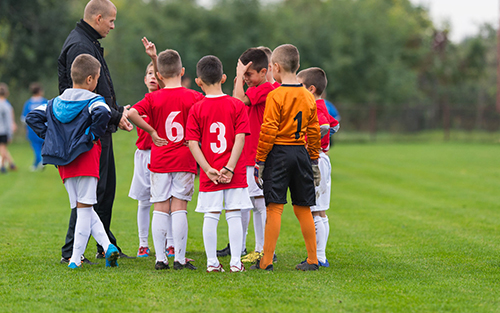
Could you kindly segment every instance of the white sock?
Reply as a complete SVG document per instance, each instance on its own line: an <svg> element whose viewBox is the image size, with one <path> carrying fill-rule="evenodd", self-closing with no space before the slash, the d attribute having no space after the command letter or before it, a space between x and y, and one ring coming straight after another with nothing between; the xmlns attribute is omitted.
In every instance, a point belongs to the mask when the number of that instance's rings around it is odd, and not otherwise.
<svg viewBox="0 0 500 313"><path fill-rule="evenodd" d="M325 230L322 217L318 216L314 216L314 220L316 232L317 250L317 255L318 261L324 263L326 259L325 252L326 247L326 243Z"/></svg>
<svg viewBox="0 0 500 313"><path fill-rule="evenodd" d="M246 248L246 241L250 219L250 212L251 210L247 209L249 210L240 210L241 214L242 232L242 242L241 251L243 254L243 252ZM227 220L227 215L226 218Z"/></svg>
<svg viewBox="0 0 500 313"><path fill-rule="evenodd" d="M168 265L168 260L165 254L165 248L167 229L166 225L167 223L167 219L166 215L169 214L158 211L153 211L152 226L152 234L156 257L156 262L163 262Z"/></svg>
<svg viewBox="0 0 500 313"><path fill-rule="evenodd" d="M255 251L259 252L263 251L264 239L265 224L266 218L266 209L265 202L264 198L251 198L254 206L253 213L254 211L254 221L255 243Z"/></svg>
<svg viewBox="0 0 500 313"><path fill-rule="evenodd" d="M182 210L180 211L172 212L171 215L172 228L174 245L175 249L175 261L185 265L185 257L187 241L188 233L188 228L187 211Z"/></svg>
<svg viewBox="0 0 500 313"><path fill-rule="evenodd" d="M92 207L91 210L91 234L94 238L98 244L102 246L105 252L107 251L108 247L111 243L106 232L101 220L100 219L98 215Z"/></svg>
<svg viewBox="0 0 500 313"><path fill-rule="evenodd" d="M241 223L241 211L237 211L227 212L226 210L226 218L228 225L229 240L230 244L231 255L230 266L234 266L241 267L241 246L243 234Z"/></svg>
<svg viewBox="0 0 500 313"><path fill-rule="evenodd" d="M140 242L139 247L149 247L148 242L149 229L150 219L150 210L152 203L148 200L139 200L138 203L137 219L139 240Z"/></svg>
<svg viewBox="0 0 500 313"><path fill-rule="evenodd" d="M172 214L167 214L167 222L166 226L167 228L166 247L175 247L174 237L173 232L173 227L172 229L173 224L172 219Z"/></svg>
<svg viewBox="0 0 500 313"><path fill-rule="evenodd" d="M322 218L324 224L325 230L325 248L329 238L329 234L330 228L328 216L324 216L326 217ZM326 248L325 249L326 251Z"/></svg>
<svg viewBox="0 0 500 313"><path fill-rule="evenodd" d="M207 255L207 266L218 266L219 262L217 258L216 250L217 244L217 227L219 219L220 213L204 213L203 233L203 237L206 255Z"/></svg>
<svg viewBox="0 0 500 313"><path fill-rule="evenodd" d="M73 249L71 258L71 262L76 264L78 267L81 263L81 256L85 251L86 245L90 235L91 231L91 213L92 211L90 207L85 208L76 208L77 212L77 217L75 226L74 239Z"/></svg>

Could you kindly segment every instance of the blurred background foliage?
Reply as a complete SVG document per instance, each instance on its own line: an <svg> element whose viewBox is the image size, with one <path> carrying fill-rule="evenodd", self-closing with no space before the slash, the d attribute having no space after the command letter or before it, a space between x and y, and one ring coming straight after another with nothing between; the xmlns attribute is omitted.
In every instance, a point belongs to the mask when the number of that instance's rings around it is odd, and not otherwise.
<svg viewBox="0 0 500 313"><path fill-rule="evenodd" d="M409 0L287 0L266 2L257 0L217 0L203 6L194 0L114 0L118 10L116 28L102 41L120 105L133 104L142 98L146 90L143 82L144 70L149 61L140 39L145 36L156 44L158 51L169 48L179 51L188 75L194 80L196 63L203 55L212 54L218 56L223 63L228 80L224 86L225 92L231 94L236 62L240 54L250 47L263 45L272 48L284 43L291 43L297 46L301 54L301 69L313 66L323 67L328 77L327 98L336 103L345 111L351 109L361 110L373 108L378 115L385 110L404 109L425 110L439 121L444 108L473 110L475 116L494 110L496 91L496 30L490 25L484 24L479 33L458 43L447 41L447 29L436 29L425 8L413 5ZM39 80L45 85L47 98L57 96L57 58L65 38L83 14L87 0L2 0L0 4L0 80L9 84L11 91L10 100L19 115L23 103L29 96L27 89L30 82ZM366 111L356 111L360 116Z"/></svg>

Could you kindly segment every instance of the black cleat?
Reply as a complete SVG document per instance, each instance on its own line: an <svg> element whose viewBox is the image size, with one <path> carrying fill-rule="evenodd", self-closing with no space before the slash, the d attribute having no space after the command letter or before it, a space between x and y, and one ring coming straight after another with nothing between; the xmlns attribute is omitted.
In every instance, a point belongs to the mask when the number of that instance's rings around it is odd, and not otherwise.
<svg viewBox="0 0 500 313"><path fill-rule="evenodd" d="M163 270L168 269L170 268L168 264L165 264L164 262L158 261L160 262L156 262L155 267L156 270Z"/></svg>
<svg viewBox="0 0 500 313"><path fill-rule="evenodd" d="M194 266L194 265L189 262L184 263L186 264L181 264L180 262L176 261L174 261L174 269L177 270L181 270L185 268L188 269L192 270L196 270L198 268Z"/></svg>
<svg viewBox="0 0 500 313"><path fill-rule="evenodd" d="M306 271L312 271L320 269L318 264L309 264L306 260L297 265L296 268L297 270Z"/></svg>
<svg viewBox="0 0 500 313"><path fill-rule="evenodd" d="M260 267L260 260L257 260L256 264L252 265L250 268L250 270L263 270ZM273 271L274 269L273 264L271 264L266 267L265 271Z"/></svg>
<svg viewBox="0 0 500 313"><path fill-rule="evenodd" d="M231 255L230 246L229 242L228 244L225 248L221 250L217 250L217 257L222 257L226 256Z"/></svg>
<svg viewBox="0 0 500 313"><path fill-rule="evenodd" d="M90 265L96 265L99 263L96 263L92 262L83 255L82 254L81 261L81 262ZM66 258L62 257L60 261L61 264L68 264L70 262L70 258Z"/></svg>
<svg viewBox="0 0 500 313"><path fill-rule="evenodd" d="M129 256L127 255L122 252L119 253L119 258L131 259L135 259L137 257Z"/></svg>

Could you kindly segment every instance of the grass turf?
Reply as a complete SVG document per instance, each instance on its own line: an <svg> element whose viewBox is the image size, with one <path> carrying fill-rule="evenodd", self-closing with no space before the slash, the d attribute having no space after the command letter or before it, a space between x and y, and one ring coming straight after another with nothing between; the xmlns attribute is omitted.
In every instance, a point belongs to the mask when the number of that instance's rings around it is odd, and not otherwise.
<svg viewBox="0 0 500 313"><path fill-rule="evenodd" d="M73 271L58 263L70 212L67 195L56 170L50 166L43 172L32 173L28 171L32 156L28 143L19 142L9 146L20 170L0 176L0 311L11 312L109 311L250 312L373 312L421 312L425 311L500 312L500 259L498 253L500 246L500 169L498 165L499 144L436 143L392 144L338 144L330 153L333 172L331 208L328 212L331 229L326 253L332 267L315 272L297 272L292 268L307 256L298 223L290 206L286 206L277 250L278 260L274 272L218 273L205 273L205 256L202 237L202 214L195 213L196 194L188 209L189 235L187 256L196 260L198 271L154 271L154 257L131 260L119 259L119 268L105 268L103 259L96 265ZM120 131L114 137L118 181L112 228L120 246L127 254L134 255L138 247L135 201L127 197L133 166L134 136ZM219 249L227 244L227 224L222 217L219 223ZM94 262L95 243L92 238L85 254ZM251 225L247 242L250 251L253 246L253 229ZM220 260L228 270L229 257Z"/></svg>

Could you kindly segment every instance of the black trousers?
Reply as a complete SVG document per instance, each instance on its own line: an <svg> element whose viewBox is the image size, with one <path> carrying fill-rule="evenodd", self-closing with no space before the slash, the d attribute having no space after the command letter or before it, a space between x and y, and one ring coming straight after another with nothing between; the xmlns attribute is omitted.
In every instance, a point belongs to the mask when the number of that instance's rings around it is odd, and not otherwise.
<svg viewBox="0 0 500 313"><path fill-rule="evenodd" d="M113 150L111 132L107 132L100 138L102 149L100 160L99 174L100 178L97 185L97 204L94 205L94 209L102 221L110 242L116 246L121 253L121 250L116 243L116 239L110 230L110 226L112 213L112 209L115 196L116 186L116 173ZM62 257L66 258L70 258L72 254L77 213L75 208L72 208L64 246L62 248ZM97 244L97 252L101 253L104 251L102 247Z"/></svg>

